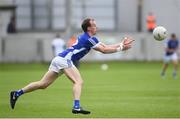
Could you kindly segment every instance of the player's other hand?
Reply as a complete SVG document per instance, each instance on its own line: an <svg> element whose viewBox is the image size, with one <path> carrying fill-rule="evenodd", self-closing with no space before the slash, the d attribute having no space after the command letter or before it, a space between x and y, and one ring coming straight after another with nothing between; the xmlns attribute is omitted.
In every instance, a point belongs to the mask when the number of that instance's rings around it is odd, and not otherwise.
<svg viewBox="0 0 180 119"><path fill-rule="evenodd" d="M135 40L129 37L124 37L123 41L121 42L123 47L122 49L123 51L126 50L130 49L132 46L132 44Z"/></svg>

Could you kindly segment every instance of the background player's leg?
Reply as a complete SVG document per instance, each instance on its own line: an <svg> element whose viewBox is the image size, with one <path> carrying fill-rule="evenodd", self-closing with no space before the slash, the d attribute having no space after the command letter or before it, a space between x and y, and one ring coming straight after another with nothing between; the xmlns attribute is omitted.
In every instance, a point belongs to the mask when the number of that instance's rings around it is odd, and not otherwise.
<svg viewBox="0 0 180 119"><path fill-rule="evenodd" d="M172 61L173 63L174 68L173 73L173 78L176 79L177 72L178 68L178 60L174 60Z"/></svg>
<svg viewBox="0 0 180 119"><path fill-rule="evenodd" d="M166 76L165 75L166 70L168 67L168 63L164 63L163 66L161 74L162 77Z"/></svg>

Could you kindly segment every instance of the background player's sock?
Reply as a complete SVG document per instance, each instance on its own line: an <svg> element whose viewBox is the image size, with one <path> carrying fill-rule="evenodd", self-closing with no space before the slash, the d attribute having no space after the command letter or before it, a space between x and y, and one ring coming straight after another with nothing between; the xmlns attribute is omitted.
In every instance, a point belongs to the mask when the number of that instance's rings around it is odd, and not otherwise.
<svg viewBox="0 0 180 119"><path fill-rule="evenodd" d="M161 77L164 77L165 76L165 72L163 70L161 73Z"/></svg>
<svg viewBox="0 0 180 119"><path fill-rule="evenodd" d="M176 71L173 71L173 78L176 79Z"/></svg>

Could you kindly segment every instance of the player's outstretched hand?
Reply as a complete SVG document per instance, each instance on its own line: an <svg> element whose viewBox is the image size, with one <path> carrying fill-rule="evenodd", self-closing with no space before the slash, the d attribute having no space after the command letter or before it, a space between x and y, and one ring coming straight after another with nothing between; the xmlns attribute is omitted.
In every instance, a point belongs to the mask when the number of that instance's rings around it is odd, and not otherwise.
<svg viewBox="0 0 180 119"><path fill-rule="evenodd" d="M123 45L122 51L123 49L123 51L126 50L130 49L132 46L132 44L135 40L129 37L124 37L123 41L121 42Z"/></svg>

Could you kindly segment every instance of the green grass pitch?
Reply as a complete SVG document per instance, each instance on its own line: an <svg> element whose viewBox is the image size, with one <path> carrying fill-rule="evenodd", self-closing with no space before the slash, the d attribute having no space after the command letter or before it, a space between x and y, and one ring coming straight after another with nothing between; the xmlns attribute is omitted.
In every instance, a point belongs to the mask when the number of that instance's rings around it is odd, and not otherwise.
<svg viewBox="0 0 180 119"><path fill-rule="evenodd" d="M72 83L64 75L56 80L52 85L45 90L40 90L30 93L24 95L18 99L16 106L14 110L10 109L9 100L9 91L21 88L31 82L39 80L48 69L48 64L0 64L0 118L14 118L12 117L21 118L26 118L30 117L35 118L44 118L42 117L51 118L135 118L166 118L164 117L173 118L180 118L180 78L176 80L172 79L172 64L167 71L166 78L161 80L160 73L161 67L162 67L160 62L127 62L121 61L119 62L107 62L109 69L106 71L102 71L100 67L102 63L82 63L81 66L80 71L84 81L84 86L82 91L81 102L81 106L93 112L89 115L73 115L71 111L73 103L72 92Z"/></svg>

